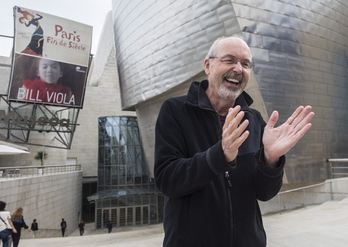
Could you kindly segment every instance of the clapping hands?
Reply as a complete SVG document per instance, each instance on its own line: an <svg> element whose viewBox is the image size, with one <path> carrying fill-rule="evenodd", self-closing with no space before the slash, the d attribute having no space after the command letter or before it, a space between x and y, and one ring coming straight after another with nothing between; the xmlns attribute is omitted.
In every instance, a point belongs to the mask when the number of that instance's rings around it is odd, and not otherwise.
<svg viewBox="0 0 348 247"><path fill-rule="evenodd" d="M312 126L310 122L314 116L314 112L311 111L313 107L309 106L304 107L300 105L287 120L287 121L278 127L274 128L275 125L278 120L279 116L278 112L274 111L271 115L269 120L264 130L264 133L262 141L264 146L264 149L266 164L272 167L275 167L278 161L280 156L285 155L291 148L295 146L298 142Z"/></svg>
<svg viewBox="0 0 348 247"><path fill-rule="evenodd" d="M276 110L272 113L265 128L262 140L264 147L265 161L267 166L276 167L279 159L281 156L286 154L305 134L312 126L310 122L314 116L314 113L311 106L299 106L287 120L286 122L276 128L274 127L279 118L279 114ZM242 111L240 105L230 109L223 128L222 141L222 148L227 162L231 162L237 157L239 148L248 137L250 132L246 130L249 123L248 120L241 122L244 116L244 112Z"/></svg>

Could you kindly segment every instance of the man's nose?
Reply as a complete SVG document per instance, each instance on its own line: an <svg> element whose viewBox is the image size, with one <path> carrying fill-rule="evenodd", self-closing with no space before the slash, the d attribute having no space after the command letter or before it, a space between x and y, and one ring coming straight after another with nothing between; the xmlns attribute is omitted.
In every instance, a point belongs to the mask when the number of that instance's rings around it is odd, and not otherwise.
<svg viewBox="0 0 348 247"><path fill-rule="evenodd" d="M243 71L243 67L239 61L237 63L233 65L233 71L237 74L241 74Z"/></svg>

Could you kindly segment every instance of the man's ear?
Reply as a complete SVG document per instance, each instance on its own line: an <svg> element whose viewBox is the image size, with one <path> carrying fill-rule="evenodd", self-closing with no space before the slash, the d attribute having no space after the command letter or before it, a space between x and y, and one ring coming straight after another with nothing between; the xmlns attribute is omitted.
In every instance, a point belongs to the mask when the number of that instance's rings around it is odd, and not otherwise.
<svg viewBox="0 0 348 247"><path fill-rule="evenodd" d="M207 75L211 74L210 73L210 68L211 64L210 63L210 59L205 59L204 62L204 70Z"/></svg>

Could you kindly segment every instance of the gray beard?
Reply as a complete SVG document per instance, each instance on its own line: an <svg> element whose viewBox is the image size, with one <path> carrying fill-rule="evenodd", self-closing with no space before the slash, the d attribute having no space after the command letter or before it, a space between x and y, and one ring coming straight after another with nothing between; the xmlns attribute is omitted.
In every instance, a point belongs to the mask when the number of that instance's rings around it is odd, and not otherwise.
<svg viewBox="0 0 348 247"><path fill-rule="evenodd" d="M240 89L235 89L227 87L220 86L217 91L217 94L222 98L228 100L235 101L242 92L242 90Z"/></svg>

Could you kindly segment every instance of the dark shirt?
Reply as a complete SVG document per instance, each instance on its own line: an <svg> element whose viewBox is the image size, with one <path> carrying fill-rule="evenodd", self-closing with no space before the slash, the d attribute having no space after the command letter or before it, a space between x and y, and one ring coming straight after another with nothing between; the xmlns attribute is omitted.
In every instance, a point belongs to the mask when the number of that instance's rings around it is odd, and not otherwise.
<svg viewBox="0 0 348 247"><path fill-rule="evenodd" d="M79 223L78 226L80 229L83 229L85 225L84 223Z"/></svg>
<svg viewBox="0 0 348 247"><path fill-rule="evenodd" d="M31 225L31 230L33 231L37 231L38 229L38 223L37 222L33 222Z"/></svg>
<svg viewBox="0 0 348 247"><path fill-rule="evenodd" d="M60 225L62 226L60 227L65 229L67 226L66 221L62 221Z"/></svg>

